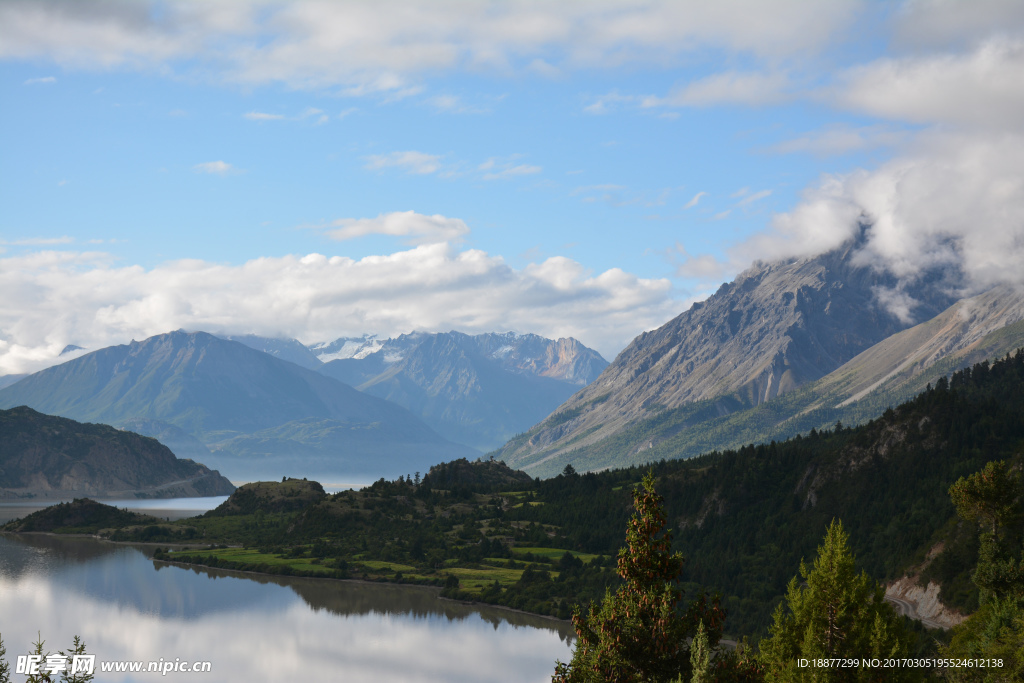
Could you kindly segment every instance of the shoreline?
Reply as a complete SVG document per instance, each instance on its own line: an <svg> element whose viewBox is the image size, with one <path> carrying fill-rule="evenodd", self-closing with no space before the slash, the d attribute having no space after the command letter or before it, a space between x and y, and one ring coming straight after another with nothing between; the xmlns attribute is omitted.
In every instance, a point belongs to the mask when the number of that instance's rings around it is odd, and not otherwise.
<svg viewBox="0 0 1024 683"><path fill-rule="evenodd" d="M186 568L202 567L219 571L260 576L315 580L320 581L334 581L378 586L383 585L401 586L427 590L436 593L436 599L469 606L475 606L479 605L552 621L562 624L572 625L571 620L565 620L549 615L535 613L503 605L474 600L465 600L447 597L439 594L443 590L440 586L418 583L412 583L383 580L375 580L287 574L280 574L250 570L243 570L218 567L197 563L183 562L150 558L155 562ZM133 544L130 542L107 541L118 544ZM145 545L162 546L158 543L149 543ZM31 532L36 533L49 534L49 532ZM50 534L56 536L66 536L61 534Z"/></svg>
<svg viewBox="0 0 1024 683"><path fill-rule="evenodd" d="M565 620L549 615L535 613L503 605L474 600L465 600L447 597L440 595L442 588L435 585L379 580L374 580L286 574L223 568L198 563L182 562L171 560L160 560L150 557L153 562L184 568L202 567L226 572L278 578L309 579L319 581L335 581L368 585L393 585L428 590L435 593L437 599L470 606L483 606L543 619L571 626L571 620ZM153 542L116 541L94 534L61 534L40 531L22 532L13 532L0 530L0 535L35 535L65 538L87 538L115 545L159 547L177 546L183 549L208 549L209 543L200 544ZM240 548L244 546L232 545L227 547Z"/></svg>

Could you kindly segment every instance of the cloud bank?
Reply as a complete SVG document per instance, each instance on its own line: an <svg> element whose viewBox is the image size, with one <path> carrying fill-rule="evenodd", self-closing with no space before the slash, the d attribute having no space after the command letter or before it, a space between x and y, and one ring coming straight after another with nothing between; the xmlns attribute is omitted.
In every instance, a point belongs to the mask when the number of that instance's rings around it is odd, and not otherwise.
<svg viewBox="0 0 1024 683"><path fill-rule="evenodd" d="M425 74L445 70L556 74L568 69L668 63L708 47L718 47L771 59L820 49L855 17L860 3L843 0L821 3L786 0L770 3L724 0L713 2L639 2L616 0L570 3L420 0L367 3L315 1L244 3L165 2L156 13L146 3L124 0L90 3L53 0L12 0L0 4L0 59L49 60L65 67L91 69L133 69L209 75L224 81L257 85L278 83L297 88L342 87L348 95L415 92L415 81Z"/></svg>
<svg viewBox="0 0 1024 683"><path fill-rule="evenodd" d="M375 218L354 219L346 218L336 220L331 224L337 228L326 232L332 239L345 240L375 234L405 237L407 244L414 245L461 240L470 230L466 223L460 219L447 217L437 214L430 216L411 211L380 214Z"/></svg>
<svg viewBox="0 0 1024 683"><path fill-rule="evenodd" d="M893 274L908 284L930 272L963 273L966 295L1000 283L1024 284L1024 159L1024 11L1018 3L988 1L964 5L936 0L904 3L891 19L898 54L844 68L828 86L806 88L799 97L903 125L902 129L883 123L857 128L834 126L777 145L768 152L830 154L879 146L894 146L896 154L875 168L822 176L790 211L776 215L767 229L734 245L723 260L685 253L677 274L685 277L735 274L753 261L813 256L837 247L866 228L864 244L857 256L860 262ZM897 290L879 298L895 315L904 315L913 306ZM702 102L666 101L658 106L691 106ZM716 101L730 101L725 89Z"/></svg>
<svg viewBox="0 0 1024 683"><path fill-rule="evenodd" d="M847 175L828 175L804 193L802 201L792 210L775 216L769 229L733 246L726 261L714 263L705 256L686 256L678 272L684 276L720 274L741 270L752 261L813 256L835 248L856 236L865 225L864 243L856 257L861 263L892 273L907 284L936 269L965 274L967 295L1001 283L1024 284L1024 149L1024 135L1006 132L995 134L933 132L921 136L913 150L870 171L861 169ZM895 314L907 307L907 301L882 300Z"/></svg>
<svg viewBox="0 0 1024 683"><path fill-rule="evenodd" d="M43 251L0 259L0 361L0 374L34 371L53 364L66 343L94 349L177 329L294 337L308 343L367 333L394 335L415 330L478 333L509 329L552 337L573 336L611 358L639 332L656 327L677 313L678 303L671 299L671 284L665 279L642 279L615 268L592 275L579 263L559 256L515 270L500 258L478 250L456 250L450 243L437 242L394 253L356 259L316 254L255 259L236 266L197 260L172 261L151 269L118 265L106 254L62 251ZM356 232L394 224L411 234L409 214L391 214L345 226ZM458 229L458 220L413 215L412 222L435 218L440 230Z"/></svg>

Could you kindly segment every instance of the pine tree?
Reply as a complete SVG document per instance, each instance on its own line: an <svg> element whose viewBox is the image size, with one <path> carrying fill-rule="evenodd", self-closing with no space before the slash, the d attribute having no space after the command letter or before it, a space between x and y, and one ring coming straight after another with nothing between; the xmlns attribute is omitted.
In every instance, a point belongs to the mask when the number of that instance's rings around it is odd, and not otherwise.
<svg viewBox="0 0 1024 683"><path fill-rule="evenodd" d="M572 619L578 636L572 659L568 664L557 663L554 682L609 681L624 683L673 680L682 675L689 677L690 662L687 639L696 624L702 621L709 626L707 637L709 649L716 644L721 634L722 611L704 601L695 602L685 615L676 610L682 595L676 584L684 562L682 555L671 551L671 533L665 530L666 520L662 497L655 492L653 472L648 474L633 492L635 511L627 527L627 546L619 551L618 572L624 582L613 596L608 590L599 607L592 604L586 616L575 607Z"/></svg>
<svg viewBox="0 0 1024 683"><path fill-rule="evenodd" d="M942 649L942 656L1002 661L1002 667L990 667L983 671L965 671L950 669L948 679L955 681L1014 681L1024 679L1024 560L1022 556L1019 506L1022 489L1019 474L1004 461L989 462L981 471L959 480L949 488L949 493L962 519L979 524L979 557L972 579L979 589L980 608L955 629L949 646Z"/></svg>
<svg viewBox="0 0 1024 683"><path fill-rule="evenodd" d="M825 658L869 658L906 657L911 650L909 639L897 615L884 600L884 591L863 572L857 574L854 559L848 545L848 538L839 521L832 521L811 569L801 562L799 571L803 584L795 576L789 583L784 607L781 603L775 611L769 637L761 641L761 658L767 681L900 681L919 680L923 675L916 669L824 669L800 666L798 660Z"/></svg>
<svg viewBox="0 0 1024 683"><path fill-rule="evenodd" d="M691 646L690 662L692 670L691 683L711 683L711 654L706 631L702 619L699 623L697 632L693 639Z"/></svg>
<svg viewBox="0 0 1024 683"><path fill-rule="evenodd" d="M81 656L87 654L85 644L77 634L73 639L73 648L66 652L61 651L61 654L67 657L67 663L65 669L61 676L60 683L87 683L94 680L94 674L90 673L76 672L72 673L73 657L77 655Z"/></svg>
<svg viewBox="0 0 1024 683"><path fill-rule="evenodd" d="M45 643L41 638L41 634L37 632L37 639L33 646L33 651L29 654L42 656L42 661L39 668L40 673L29 675L26 679L26 683L54 683L51 675L45 670L44 666L47 656L51 653L44 652L43 648Z"/></svg>
<svg viewBox="0 0 1024 683"><path fill-rule="evenodd" d="M6 659L6 649L3 643L2 634L0 634L0 683L10 683L10 674L9 665Z"/></svg>
<svg viewBox="0 0 1024 683"><path fill-rule="evenodd" d="M988 462L982 471L966 477L962 477L950 487L949 494L960 516L967 521L976 522L984 522L991 532L998 540L1000 527L1012 522L1016 516L1016 501L1019 494L1019 482L1017 476L1004 461Z"/></svg>

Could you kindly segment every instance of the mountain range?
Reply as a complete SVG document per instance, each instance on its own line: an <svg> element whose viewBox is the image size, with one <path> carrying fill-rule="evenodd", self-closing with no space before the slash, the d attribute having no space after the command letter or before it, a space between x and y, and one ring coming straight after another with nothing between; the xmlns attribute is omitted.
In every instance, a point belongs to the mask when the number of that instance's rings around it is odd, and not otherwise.
<svg viewBox="0 0 1024 683"><path fill-rule="evenodd" d="M445 333L413 333L387 339L373 337L345 338L306 347L294 340L270 339L251 335L229 337L251 347L311 369L406 408L447 439L484 451L499 447L516 434L531 428L578 390L596 378L608 364L598 353L570 337L553 340L531 334L495 333L469 335L453 331Z"/></svg>
<svg viewBox="0 0 1024 683"><path fill-rule="evenodd" d="M528 432L514 438L493 455L536 476L552 476L571 463L580 471L628 465L655 459L685 457L790 436L842 420L863 422L924 388L928 381L980 360L1004 354L1024 343L1024 330L1017 324L1024 316L1024 294L1007 285L961 301L958 273L936 271L908 285L864 262L856 240L819 256L756 264L709 297L654 331L639 335L600 376Z"/></svg>
<svg viewBox="0 0 1024 683"><path fill-rule="evenodd" d="M350 352L320 351L328 363L297 341L247 335L230 338L180 331L129 344L93 351L0 388L0 407L29 406L39 411L85 421L105 423L157 438L180 456L211 464L237 479L300 472L316 476L369 478L422 471L442 460L479 455L540 420L607 365L600 355L572 339L548 340L535 335L493 334L472 336L456 333L404 335L395 339L334 343Z"/></svg>
<svg viewBox="0 0 1024 683"><path fill-rule="evenodd" d="M291 471L363 478L426 469L433 463L453 457L476 456L479 452L443 439L404 408L358 391L343 383L238 343L207 334L177 331L129 344L101 349L34 374L0 391L0 408L27 405L39 411L78 420L128 426L157 434L172 434L196 447L181 434L191 435L213 453L203 461L235 477L278 476Z"/></svg>
<svg viewBox="0 0 1024 683"><path fill-rule="evenodd" d="M23 405L77 419L106 422L158 437L179 453L234 474L242 470L277 477L282 467L320 475L409 473L453 457L477 457L483 450L535 476L554 476L570 463L581 472L686 456L789 437L836 423L862 423L923 390L930 381L976 362L1001 356L1024 343L1024 292L1006 284L969 297L961 273L942 267L902 281L866 260L861 237L822 255L754 264L734 280L661 327L636 337L610 364L576 340L513 334L411 333L387 340L367 335L306 346L297 341L247 335L221 339L204 333L177 332L89 353L0 389L0 407Z"/></svg>

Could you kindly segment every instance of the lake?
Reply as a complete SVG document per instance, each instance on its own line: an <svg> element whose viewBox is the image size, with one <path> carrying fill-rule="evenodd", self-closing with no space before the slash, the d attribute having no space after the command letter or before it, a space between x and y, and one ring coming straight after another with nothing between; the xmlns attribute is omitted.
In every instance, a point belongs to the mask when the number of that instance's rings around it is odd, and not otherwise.
<svg viewBox="0 0 1024 683"><path fill-rule="evenodd" d="M199 680L233 682L308 680L335 681L549 681L556 659L567 660L571 654L571 628L564 622L499 609L441 600L431 588L242 574L203 568L182 568L152 561L152 547L118 545L87 538L27 534L0 536L0 628L13 674L16 655L26 653L40 631L49 651L68 650L75 633L83 637L88 651L102 661L210 661L210 673L103 673L97 681ZM148 512L174 518L197 510L184 511L167 501L145 501ZM8 508L0 511L2 517L20 516L24 511ZM136 500L127 506L140 509Z"/></svg>

